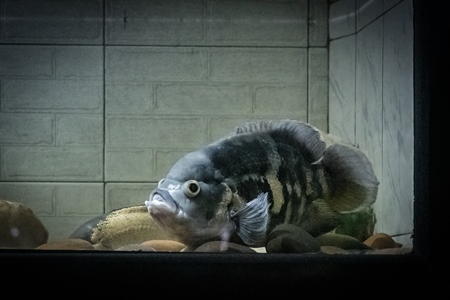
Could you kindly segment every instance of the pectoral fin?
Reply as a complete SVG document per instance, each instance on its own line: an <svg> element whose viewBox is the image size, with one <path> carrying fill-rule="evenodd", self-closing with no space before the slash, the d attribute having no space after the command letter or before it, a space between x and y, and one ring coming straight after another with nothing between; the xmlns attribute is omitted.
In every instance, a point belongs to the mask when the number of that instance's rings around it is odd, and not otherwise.
<svg viewBox="0 0 450 300"><path fill-rule="evenodd" d="M269 219L268 209L269 205L267 198L269 194L263 193L253 200L249 202L241 209L234 213L231 213L231 218L236 225L236 229L237 235L241 238L243 242L250 246L261 246L264 244L266 237L266 232Z"/></svg>

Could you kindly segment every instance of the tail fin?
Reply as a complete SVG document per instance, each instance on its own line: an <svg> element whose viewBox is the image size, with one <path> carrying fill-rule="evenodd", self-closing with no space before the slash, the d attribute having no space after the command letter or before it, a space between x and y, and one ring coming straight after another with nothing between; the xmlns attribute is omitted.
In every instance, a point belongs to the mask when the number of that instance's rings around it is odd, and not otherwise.
<svg viewBox="0 0 450 300"><path fill-rule="evenodd" d="M340 212L348 211L352 211L369 206L375 202L377 195L379 182L374 172L372 164L364 153L360 150L354 147L342 144L333 144L327 148L321 161L330 185L328 195L325 199L326 203L334 209Z"/></svg>

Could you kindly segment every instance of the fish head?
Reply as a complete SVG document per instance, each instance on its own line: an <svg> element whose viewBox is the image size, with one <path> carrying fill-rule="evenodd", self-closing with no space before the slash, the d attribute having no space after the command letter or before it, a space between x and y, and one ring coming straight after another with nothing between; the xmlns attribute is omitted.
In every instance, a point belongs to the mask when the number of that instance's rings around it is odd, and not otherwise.
<svg viewBox="0 0 450 300"><path fill-rule="evenodd" d="M155 222L171 237L189 246L199 244L230 233L230 226L232 226L230 219L229 206L232 201L233 193L230 188L216 171L207 157L203 153L195 152L185 156L176 163L165 178L160 180L156 189L151 192L149 198L145 203L149 213Z"/></svg>

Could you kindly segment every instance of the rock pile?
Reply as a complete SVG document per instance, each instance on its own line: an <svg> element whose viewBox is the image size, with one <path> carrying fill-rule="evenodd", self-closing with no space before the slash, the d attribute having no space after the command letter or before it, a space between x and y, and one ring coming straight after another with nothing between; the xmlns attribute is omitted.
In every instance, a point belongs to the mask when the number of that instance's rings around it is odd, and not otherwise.
<svg viewBox="0 0 450 300"><path fill-rule="evenodd" d="M67 238L48 243L49 232L30 208L17 202L0 200L0 248L28 248L40 250L96 250L158 252L210 252L233 253L311 253L334 254L409 254L413 250L396 242L386 233L375 233L363 241L349 235L334 233L329 233L314 237L300 227L288 224L279 225L269 234L267 243L264 247L254 248L230 242L216 241L211 241L194 248L190 248L181 243L166 238L157 227L152 225L145 207L138 207L131 211L127 208L121 209L115 212L118 216L113 221L121 220L120 224L111 222L106 215L94 220L96 224L95 230L90 230L92 226L81 226L82 231ZM136 231L134 235L129 235L130 226ZM124 229L123 223L132 224ZM123 221L120 217L126 218Z"/></svg>

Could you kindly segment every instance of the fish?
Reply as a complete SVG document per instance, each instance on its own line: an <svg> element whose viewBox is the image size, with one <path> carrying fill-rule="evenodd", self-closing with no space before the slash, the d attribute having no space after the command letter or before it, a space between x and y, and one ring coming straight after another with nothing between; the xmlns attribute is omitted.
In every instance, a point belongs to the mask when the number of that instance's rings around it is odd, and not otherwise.
<svg viewBox="0 0 450 300"><path fill-rule="evenodd" d="M106 213L93 218L85 222L69 235L69 239L80 239L85 240L92 244L95 250L116 250L129 245L135 244L139 244L145 241L154 240L163 240L167 239L166 234L157 226L148 213L146 206L143 203L138 205L132 205L125 207L114 209Z"/></svg>
<svg viewBox="0 0 450 300"><path fill-rule="evenodd" d="M373 166L365 153L355 146L341 141L334 136L327 134L308 123L289 119L284 120L260 120L247 122L236 127L233 132L205 146L187 154L175 162L165 177L158 182L157 187L150 192L149 197L144 203L151 217L158 226L171 238L193 248L210 241L222 241L254 247L265 247L269 233L277 226L283 224L290 224L300 227L314 237L330 232L340 224L340 217L342 213L354 212L370 206L376 201L379 182L374 172Z"/></svg>

